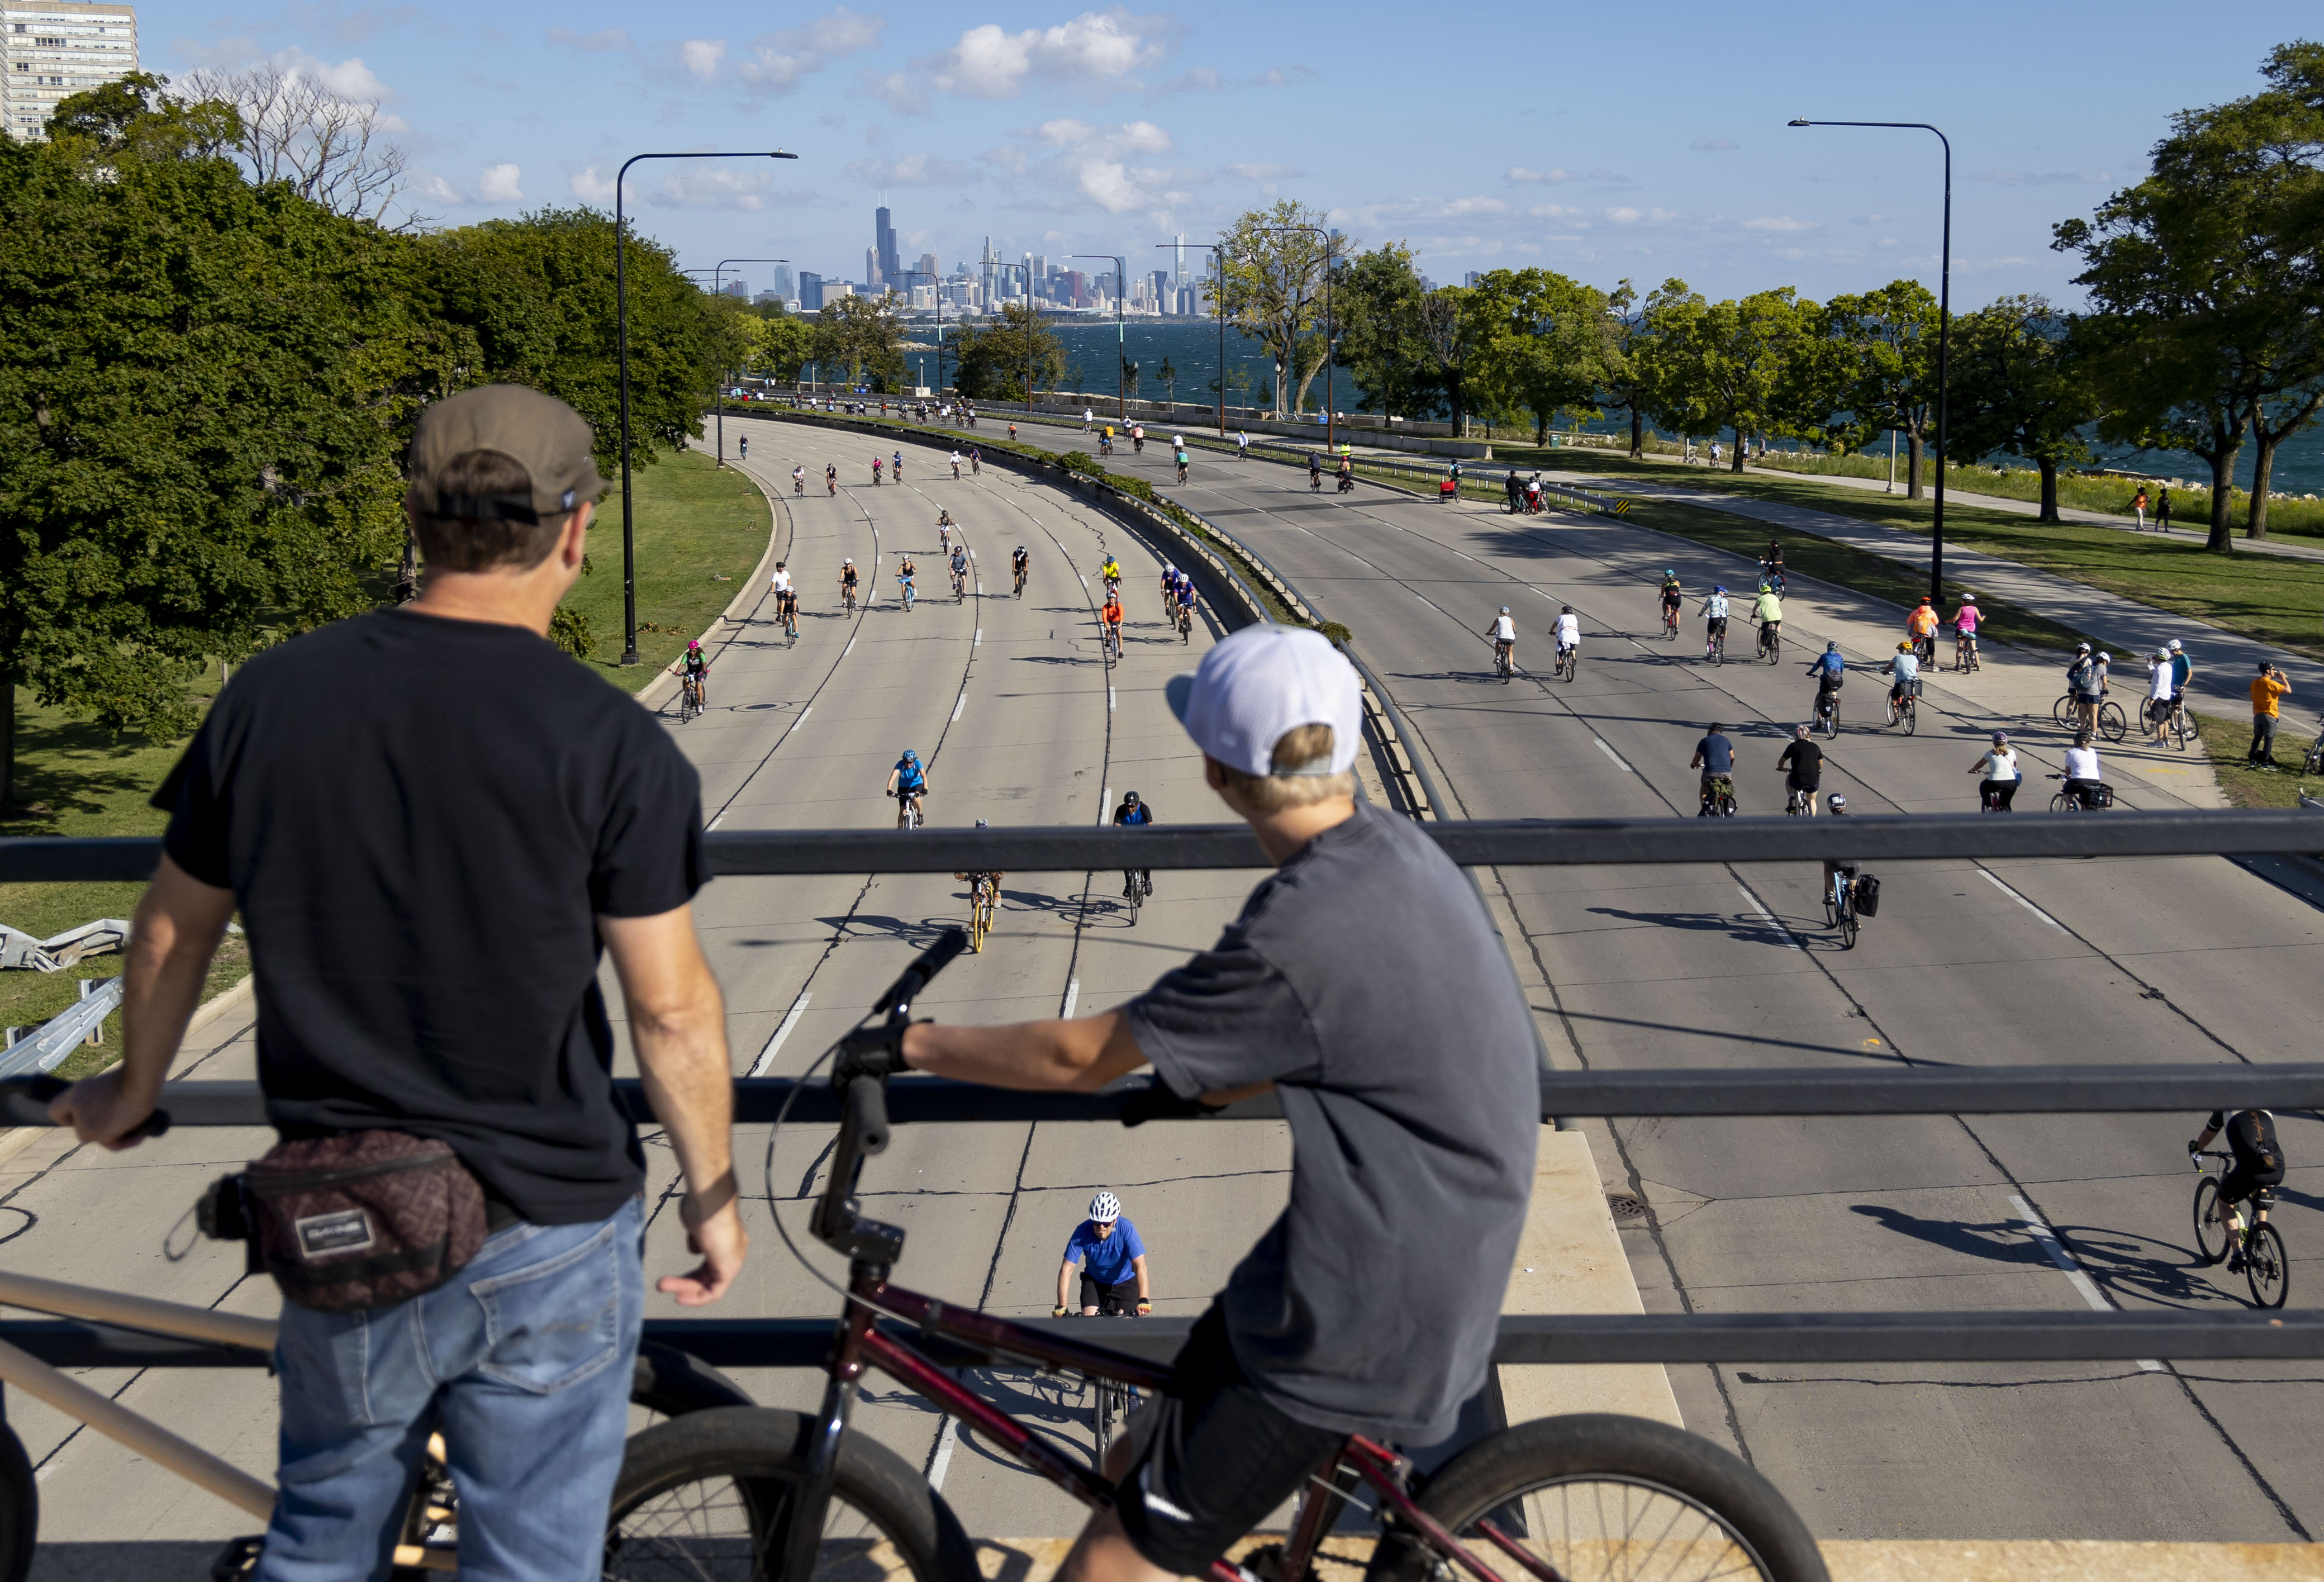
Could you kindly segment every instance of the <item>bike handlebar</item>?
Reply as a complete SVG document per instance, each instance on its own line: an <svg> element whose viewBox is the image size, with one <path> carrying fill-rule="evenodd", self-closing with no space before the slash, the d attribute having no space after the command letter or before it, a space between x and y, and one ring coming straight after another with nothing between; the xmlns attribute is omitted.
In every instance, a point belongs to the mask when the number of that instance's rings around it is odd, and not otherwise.
<svg viewBox="0 0 2324 1582"><path fill-rule="evenodd" d="M46 1107L71 1085L58 1078L45 1073L0 1081L0 1120L15 1124L50 1125ZM171 1119L168 1110L157 1107L144 1120L116 1141L124 1142L165 1135L171 1128Z"/></svg>

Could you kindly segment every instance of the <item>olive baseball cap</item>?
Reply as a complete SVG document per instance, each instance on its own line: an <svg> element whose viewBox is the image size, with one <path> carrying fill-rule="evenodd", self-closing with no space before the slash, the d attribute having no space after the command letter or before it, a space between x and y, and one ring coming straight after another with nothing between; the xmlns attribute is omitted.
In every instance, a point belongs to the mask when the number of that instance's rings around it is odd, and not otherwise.
<svg viewBox="0 0 2324 1582"><path fill-rule="evenodd" d="M594 467L591 425L563 401L521 385L496 384L466 391L431 405L420 417L407 462L407 504L420 515L535 522L566 513L601 495L608 486ZM478 449L503 453L525 468L532 481L530 496L452 499L440 496L437 480L454 459Z"/></svg>

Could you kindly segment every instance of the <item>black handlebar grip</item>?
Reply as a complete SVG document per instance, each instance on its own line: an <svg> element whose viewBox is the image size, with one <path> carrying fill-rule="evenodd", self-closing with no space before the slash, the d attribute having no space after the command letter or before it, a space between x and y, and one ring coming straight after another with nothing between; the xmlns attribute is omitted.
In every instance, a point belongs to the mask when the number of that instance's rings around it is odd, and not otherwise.
<svg viewBox="0 0 2324 1582"><path fill-rule="evenodd" d="M861 1078L849 1085L844 1100L844 1126L854 1136L862 1154L872 1155L882 1152L890 1142L890 1127L882 1083L875 1079Z"/></svg>
<svg viewBox="0 0 2324 1582"><path fill-rule="evenodd" d="M1125 1127L1135 1127L1151 1120L1194 1117L1214 1114L1223 1106L1205 1105L1198 1099L1182 1099L1159 1079L1131 1096L1121 1109L1120 1121Z"/></svg>

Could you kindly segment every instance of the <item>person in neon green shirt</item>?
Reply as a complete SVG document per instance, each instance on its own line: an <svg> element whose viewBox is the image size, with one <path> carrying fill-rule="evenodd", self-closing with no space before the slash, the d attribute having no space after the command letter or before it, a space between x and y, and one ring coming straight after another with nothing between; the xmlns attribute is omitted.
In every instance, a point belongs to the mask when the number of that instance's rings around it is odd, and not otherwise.
<svg viewBox="0 0 2324 1582"><path fill-rule="evenodd" d="M1783 615L1781 600L1771 587L1763 587L1758 593L1753 606L1753 618L1765 627L1779 631Z"/></svg>

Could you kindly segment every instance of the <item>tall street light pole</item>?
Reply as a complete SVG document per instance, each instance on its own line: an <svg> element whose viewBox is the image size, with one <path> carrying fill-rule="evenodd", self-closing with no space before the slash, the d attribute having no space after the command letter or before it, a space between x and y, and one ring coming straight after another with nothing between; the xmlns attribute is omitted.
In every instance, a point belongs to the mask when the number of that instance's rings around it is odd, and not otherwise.
<svg viewBox="0 0 2324 1582"><path fill-rule="evenodd" d="M1325 358L1327 424L1327 453L1335 443L1336 418L1332 366L1335 331L1333 306L1332 265L1334 256L1332 234L1320 227L1302 226L1264 228L1279 232L1300 231L1324 237L1324 278L1326 302L1326 355ZM1293 372L1296 376L1296 344L1291 349L1294 359Z"/></svg>
<svg viewBox="0 0 2324 1582"><path fill-rule="evenodd" d="M1938 136L1943 147L1944 170L1941 242L1935 477L1929 599L1932 605L1941 606L1944 537L1944 510L1949 360L1949 291L1950 201L1950 143L1940 129L1925 123L1902 123L1816 121L1801 118L1788 123L1793 127L1830 126L1927 130Z"/></svg>
<svg viewBox="0 0 2324 1582"><path fill-rule="evenodd" d="M722 261L714 267L714 299L721 295L721 282L724 269L731 264L763 263L786 264L790 261L783 258L730 258ZM723 435L723 396L724 382L722 378L716 384L714 392L716 414L716 452L715 467L724 467ZM702 273L696 270L684 273Z"/></svg>
<svg viewBox="0 0 2324 1582"><path fill-rule="evenodd" d="M1154 245L1158 248L1182 250L1186 246L1204 247L1213 252L1215 259L1212 294L1218 333L1218 359L1216 386L1218 394L1217 421L1220 439L1226 438L1224 420L1223 307L1223 244L1215 242L1208 244L1174 242Z"/></svg>
<svg viewBox="0 0 2324 1582"><path fill-rule="evenodd" d="M1126 258L1122 255L1097 254L1073 254L1076 259L1110 259L1118 264L1115 275L1118 342L1117 361L1118 417L1126 424L1126 332L1122 314L1123 301L1126 295Z"/></svg>
<svg viewBox="0 0 2324 1582"><path fill-rule="evenodd" d="M619 366L620 465L622 480L625 645L620 662L624 666L640 663L636 643L635 569L631 461L632 447L626 318L624 180L630 167L640 161L655 159L742 158L797 159L797 155L780 150L743 153L701 152L641 153L624 162L616 174L616 206L617 356Z"/></svg>

